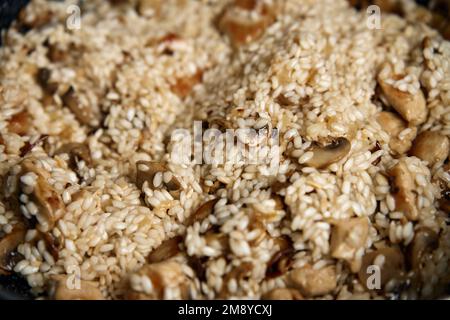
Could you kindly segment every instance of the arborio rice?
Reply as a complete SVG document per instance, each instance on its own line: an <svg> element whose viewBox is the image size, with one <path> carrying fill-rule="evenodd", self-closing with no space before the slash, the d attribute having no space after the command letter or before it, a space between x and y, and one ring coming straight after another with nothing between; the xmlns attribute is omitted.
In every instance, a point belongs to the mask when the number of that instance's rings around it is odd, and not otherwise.
<svg viewBox="0 0 450 320"><path fill-rule="evenodd" d="M432 20L431 13L408 1L398 1L402 17L382 7L380 29L370 27L365 9L358 11L344 0L265 0L195 1L191 0L89 1L81 2L81 21L69 7L73 2L32 1L4 38L1 54L0 95L0 170L2 189L0 196L0 273L23 275L37 297L61 299L207 299L224 298L311 299L439 298L448 291L450 246L448 219L450 204L449 140L450 132L450 43L424 22ZM178 146L171 136L176 128L193 132L194 121L202 121L203 129L264 129L268 135L279 134L278 145L264 151L269 162L232 161L225 163L200 163L189 157L179 164L170 156Z"/></svg>

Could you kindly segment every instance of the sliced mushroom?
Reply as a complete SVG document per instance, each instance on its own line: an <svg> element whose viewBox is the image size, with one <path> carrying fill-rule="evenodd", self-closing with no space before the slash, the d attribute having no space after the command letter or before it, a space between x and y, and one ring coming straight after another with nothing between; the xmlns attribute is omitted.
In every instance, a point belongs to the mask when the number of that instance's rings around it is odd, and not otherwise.
<svg viewBox="0 0 450 320"><path fill-rule="evenodd" d="M282 235L274 238L273 239L275 245L278 246L279 250L286 250L290 248L293 248L293 243L290 237L286 235Z"/></svg>
<svg viewBox="0 0 450 320"><path fill-rule="evenodd" d="M104 298L99 288L95 284L95 282L87 281L78 279L74 276L61 275L57 275L51 277L50 284L50 297L55 300L103 300Z"/></svg>
<svg viewBox="0 0 450 320"><path fill-rule="evenodd" d="M406 122L401 118L394 113L385 111L382 111L377 116L377 121L383 129L385 131L390 135L389 147L397 154L403 154L408 151L411 147L412 141L415 137L417 133L417 127L410 127L410 132L400 139L399 135L402 131L408 128Z"/></svg>
<svg viewBox="0 0 450 320"><path fill-rule="evenodd" d="M193 213L186 219L185 224L187 226L193 225L195 222L199 222L203 220L213 213L214 207L216 203L217 203L219 199L213 199L204 203Z"/></svg>
<svg viewBox="0 0 450 320"><path fill-rule="evenodd" d="M27 159L22 162L23 172L33 172L36 176L36 181L31 194L29 194L29 200L35 203L38 209L36 216L38 224L38 229L43 232L46 232L50 230L64 213L65 207L60 194L47 182L49 174L42 169L36 166L30 159Z"/></svg>
<svg viewBox="0 0 450 320"><path fill-rule="evenodd" d="M12 116L10 120L8 122L8 130L11 132L22 136L26 134L30 126L30 114L25 110L24 110Z"/></svg>
<svg viewBox="0 0 450 320"><path fill-rule="evenodd" d="M188 264L190 267L194 272L199 281L206 281L206 263L209 259L209 257L205 256L200 257L194 256L188 256Z"/></svg>
<svg viewBox="0 0 450 320"><path fill-rule="evenodd" d="M395 199L395 210L403 212L408 219L414 221L418 219L419 215L419 210L417 209L416 202L417 196L415 190L415 184L413 176L409 170L403 158L394 166L387 171L391 179L391 192Z"/></svg>
<svg viewBox="0 0 450 320"><path fill-rule="evenodd" d="M176 79L176 82L172 85L171 86L171 91L173 92L182 99L189 95L189 94L194 86L202 81L203 73L200 69L199 71L198 71L192 75Z"/></svg>
<svg viewBox="0 0 450 320"><path fill-rule="evenodd" d="M405 265L403 255L399 248L385 247L368 253L364 255L361 268L358 274L361 284L368 289L371 288L371 284L368 283L369 277L375 273L370 266L379 266L380 285L380 289L385 288L386 284L392 281L400 281L403 276Z"/></svg>
<svg viewBox="0 0 450 320"><path fill-rule="evenodd" d="M179 245L182 241L183 240L181 236L176 236L176 237L169 239L165 241L148 255L147 260L150 263L155 263L164 261L178 254L180 251Z"/></svg>
<svg viewBox="0 0 450 320"><path fill-rule="evenodd" d="M307 297L311 297L324 295L331 292L336 288L337 284L337 278L336 271L334 266L329 266L316 270L311 265L307 265L301 268L292 270L290 274L290 281L294 287L300 290L301 294Z"/></svg>
<svg viewBox="0 0 450 320"><path fill-rule="evenodd" d="M39 68L37 72L36 78L38 83L42 88L45 92L47 94L52 95L56 92L58 88L58 84L55 82L53 82L49 79L51 79L51 70L47 68Z"/></svg>
<svg viewBox="0 0 450 320"><path fill-rule="evenodd" d="M50 253L55 260L56 262L59 258L59 252L61 243L60 239L56 238L51 232L44 232L46 233L41 233L39 237L43 239L45 243L47 251Z"/></svg>
<svg viewBox="0 0 450 320"><path fill-rule="evenodd" d="M82 103L79 97L79 93L75 89L73 86L70 86L66 93L61 97L64 104L66 106L71 110L77 119L81 124L96 128L100 125L102 116L99 108L97 105L93 104L86 105Z"/></svg>
<svg viewBox="0 0 450 320"><path fill-rule="evenodd" d="M271 186L271 189L273 193L277 193L286 188L290 185L290 184L288 180L284 182L275 181Z"/></svg>
<svg viewBox="0 0 450 320"><path fill-rule="evenodd" d="M256 236L249 242L251 246L258 246L268 235L266 227L266 220L271 216L268 214L262 214L255 209L250 209L250 211L248 215L249 217L249 222L248 227L249 231L253 233L254 232L256 231Z"/></svg>
<svg viewBox="0 0 450 320"><path fill-rule="evenodd" d="M47 135L41 135L40 137L33 142L31 144L28 140L20 149L20 156L23 158L29 153L37 146L46 140L49 136Z"/></svg>
<svg viewBox="0 0 450 320"><path fill-rule="evenodd" d="M42 231L46 231L50 230L64 213L64 204L58 192L41 176L39 176L33 192L33 196L31 198L35 203L38 207L39 212L36 216L39 224L38 228Z"/></svg>
<svg viewBox="0 0 450 320"><path fill-rule="evenodd" d="M293 247L288 247L288 248L277 251L271 258L267 264L266 274L266 278L272 278L280 276L288 272L291 268L293 264L293 258L295 251Z"/></svg>
<svg viewBox="0 0 450 320"><path fill-rule="evenodd" d="M77 163L82 160L84 161L86 165L91 166L92 160L89 148L86 144L78 143L67 143L60 147L54 154L67 154L70 156L69 161L69 166L73 169L77 169Z"/></svg>
<svg viewBox="0 0 450 320"><path fill-rule="evenodd" d="M188 279L183 272L182 265L174 261L167 261L145 265L135 273L141 277L146 277L150 284L150 290L138 291L132 288L127 292L125 297L128 299L162 299L164 296L164 292L166 288L179 288L183 299L188 299Z"/></svg>
<svg viewBox="0 0 450 320"><path fill-rule="evenodd" d="M234 16L227 14L220 20L220 30L228 35L231 41L234 46L238 47L254 41L262 36L269 23L266 19L261 19L255 22L245 19L240 19Z"/></svg>
<svg viewBox="0 0 450 320"><path fill-rule="evenodd" d="M238 2L233 5L226 7L219 20L218 24L219 30L228 36L233 46L238 47L247 44L256 40L262 36L267 28L272 24L275 19L274 8L268 6L264 4L261 6L251 3ZM251 19L249 18L245 18L241 15L236 14L235 9L242 9L247 10L251 7L252 12L258 12L258 18ZM259 10L253 10L258 7L262 8Z"/></svg>
<svg viewBox="0 0 450 320"><path fill-rule="evenodd" d="M332 257L350 262L353 272L357 272L359 268L359 264L351 263L354 259L357 251L365 246L369 233L369 226L367 218L363 217L359 217L361 218L344 219L337 222L334 227L331 235L330 248Z"/></svg>
<svg viewBox="0 0 450 320"><path fill-rule="evenodd" d="M136 161L136 168L137 171L136 176L136 184L138 188L142 189L143 184L147 181L149 186L153 188L153 181L155 174L159 172L163 173L169 171L168 167L164 164L160 162L140 161ZM180 190L182 187L180 182L176 176L173 174L169 182L164 182L164 184L170 192Z"/></svg>
<svg viewBox="0 0 450 320"><path fill-rule="evenodd" d="M379 78L379 83L385 96L394 109L411 125L419 125L425 122L427 118L428 112L426 104L425 98L422 91L420 89L416 94L412 95L411 93L401 91Z"/></svg>
<svg viewBox="0 0 450 320"><path fill-rule="evenodd" d="M318 144L313 145L308 151L312 152L314 156L304 163L305 165L319 169L324 168L342 159L349 154L351 147L350 142L346 138L342 137L338 138L331 143L325 146L322 146Z"/></svg>
<svg viewBox="0 0 450 320"><path fill-rule="evenodd" d="M422 264L425 260L429 258L429 254L435 249L437 248L439 239L438 234L431 229L427 227L422 227L416 231L413 240L408 248L408 260L411 268L416 271L420 269Z"/></svg>
<svg viewBox="0 0 450 320"><path fill-rule="evenodd" d="M303 300L303 297L298 290L291 288L276 288L278 289L273 289L266 293L260 298L263 300Z"/></svg>
<svg viewBox="0 0 450 320"><path fill-rule="evenodd" d="M410 154L419 158L422 160L427 161L430 166L431 167L438 163L442 163L447 158L449 154L450 146L449 139L445 136L437 132L433 131L425 131L420 133L415 140L412 148Z"/></svg>
<svg viewBox="0 0 450 320"><path fill-rule="evenodd" d="M26 231L25 227L22 223L18 223L14 225L14 226L11 232L3 236L0 240L0 275L7 274L11 273L14 267L15 263L13 255L14 251L15 251L19 244L23 243L25 237Z"/></svg>

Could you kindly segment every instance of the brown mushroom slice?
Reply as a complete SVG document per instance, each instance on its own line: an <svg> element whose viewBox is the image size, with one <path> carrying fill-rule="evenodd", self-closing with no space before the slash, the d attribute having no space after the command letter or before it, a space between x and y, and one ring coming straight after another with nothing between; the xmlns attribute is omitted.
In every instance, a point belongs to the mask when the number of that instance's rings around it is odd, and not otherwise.
<svg viewBox="0 0 450 320"><path fill-rule="evenodd" d="M290 237L286 235L282 235L275 238L273 238L274 244L277 245L280 250L286 250L290 248L293 248L293 243Z"/></svg>
<svg viewBox="0 0 450 320"><path fill-rule="evenodd" d="M389 146L396 154L403 154L408 151L411 147L412 141L415 137L417 133L417 127L409 127L411 128L410 132L403 137L399 139L399 135L403 130L408 128L406 122L401 118L394 113L385 111L382 111L377 116L377 121L380 125L384 131L388 133L390 137Z"/></svg>
<svg viewBox="0 0 450 320"><path fill-rule="evenodd" d="M104 300L103 294L101 293L100 289L96 286L94 282L82 280L78 279L75 275L73 276L61 275L56 275L51 277L50 284L50 297L55 300Z"/></svg>
<svg viewBox="0 0 450 320"><path fill-rule="evenodd" d="M30 114L25 110L15 114L9 119L8 124L8 130L13 133L17 134L21 136L26 135L27 132L30 126Z"/></svg>
<svg viewBox="0 0 450 320"><path fill-rule="evenodd" d="M238 47L245 45L258 39L262 36L267 28L272 24L275 19L274 13L274 9L266 5L263 5L258 17L254 19L247 18L237 15L234 11L235 7L246 10L251 7L250 11L256 8L258 4L239 2L239 1L233 5L226 8L219 20L218 24L219 30L227 35L233 46Z"/></svg>
<svg viewBox="0 0 450 320"><path fill-rule="evenodd" d="M77 119L81 124L89 126L94 128L99 126L101 122L101 117L102 117L100 109L95 104L86 105L82 103L79 97L79 94L72 85L66 92L61 98L65 106L66 106L71 110Z"/></svg>
<svg viewBox="0 0 450 320"><path fill-rule="evenodd" d="M41 135L40 137L33 142L31 144L28 140L20 149L20 156L23 158L29 153L37 146L46 140L49 136L47 135Z"/></svg>
<svg viewBox="0 0 450 320"><path fill-rule="evenodd" d="M51 77L51 70L47 68L39 68L37 72L36 79L38 83L42 88L46 94L52 95L56 92L58 88L58 84L54 82L50 81Z"/></svg>
<svg viewBox="0 0 450 320"><path fill-rule="evenodd" d="M411 155L419 158L424 161L427 161L430 167L431 167L438 163L443 163L449 154L450 146L449 139L445 136L437 132L433 131L424 131L418 135L414 142L413 146L410 152Z"/></svg>
<svg viewBox="0 0 450 320"><path fill-rule="evenodd" d="M293 264L293 259L295 251L292 247L288 247L288 248L277 251L271 258L267 264L266 274L266 278L274 278L282 275L288 272L291 268Z"/></svg>
<svg viewBox="0 0 450 320"><path fill-rule="evenodd" d="M148 255L147 260L150 263L155 263L167 260L178 254L178 253L182 251L180 250L179 245L182 241L184 239L180 236L176 236L176 237L166 240L158 247L154 250Z"/></svg>
<svg viewBox="0 0 450 320"><path fill-rule="evenodd" d="M336 271L334 266L327 266L320 269L315 269L309 265L304 266L304 267L292 270L290 274L290 281L294 287L300 290L301 294L307 297L312 297L324 295L331 292L336 288L337 284L337 278Z"/></svg>
<svg viewBox="0 0 450 320"><path fill-rule="evenodd" d="M11 261L11 254L15 251L19 244L23 243L25 237L26 231L25 227L22 223L18 223L13 226L12 231L4 236L0 239L0 275L5 275L11 273L14 267L14 261Z"/></svg>
<svg viewBox="0 0 450 320"><path fill-rule="evenodd" d="M421 227L416 231L413 239L408 248L408 261L410 266L413 270L417 271L421 268L421 264L428 258L428 254L437 248L439 239L438 234L431 229L427 227Z"/></svg>
<svg viewBox="0 0 450 320"><path fill-rule="evenodd" d="M49 231L61 217L64 214L65 206L59 193L47 181L49 174L42 169L33 164L31 159L29 159L24 161L22 165L24 172L32 172L36 174L36 181L32 192L29 196L30 201L34 202L38 209L36 216L38 223L38 229L43 232Z"/></svg>
<svg viewBox="0 0 450 320"><path fill-rule="evenodd" d="M261 299L264 300L303 300L303 297L298 290L291 288L276 288L278 289L273 289L262 295Z"/></svg>
<svg viewBox="0 0 450 320"><path fill-rule="evenodd" d="M304 163L305 165L319 169L324 168L334 163L339 161L349 154L351 148L351 144L346 138L342 137L336 139L331 143L325 146L322 146L318 144L313 145L308 151L312 152L313 156L309 160Z"/></svg>
<svg viewBox="0 0 450 320"><path fill-rule="evenodd" d="M191 226L192 225L196 222L200 222L206 218L213 213L215 204L217 203L219 199L213 199L204 203L199 207L197 208L195 212L190 215L185 221L185 225L187 226Z"/></svg>
<svg viewBox="0 0 450 320"><path fill-rule="evenodd" d="M67 143L60 147L54 154L67 154L70 156L69 161L69 165L72 169L76 169L76 164L81 160L83 160L87 166L91 165L92 160L89 148L86 144L78 143Z"/></svg>
<svg viewBox="0 0 450 320"><path fill-rule="evenodd" d="M37 182L34 188L33 194L31 198L35 203L38 207L39 212L36 216L39 224L38 229L42 231L47 231L51 229L63 214L65 207L63 202L58 192L41 176L37 177Z"/></svg>
<svg viewBox="0 0 450 320"><path fill-rule="evenodd" d="M46 233L41 233L40 237L44 240L46 247L47 251L52 255L56 262L59 258L59 251L61 243L61 240L57 238L50 232L44 232Z"/></svg>
<svg viewBox="0 0 450 320"><path fill-rule="evenodd" d="M190 267L194 272L199 281L206 281L206 264L209 258L210 257L204 256L200 257L194 256L188 256L188 264Z"/></svg>
<svg viewBox="0 0 450 320"><path fill-rule="evenodd" d="M174 261L165 261L163 262L155 263L146 265L137 271L136 275L147 277L151 284L152 292L137 292L131 288L126 294L125 298L130 299L162 299L164 296L164 292L167 287L174 288L179 287L182 299L187 299L189 294L188 291L188 279L183 272L182 265Z"/></svg>
<svg viewBox="0 0 450 320"><path fill-rule="evenodd" d="M357 272L360 266L358 264L352 263L355 257L356 252L361 248L364 248L369 234L369 224L367 218L363 217L355 218L339 220L334 226L332 231L330 244L331 256L338 259L342 259L350 262L351 268L353 272Z"/></svg>
<svg viewBox="0 0 450 320"><path fill-rule="evenodd" d="M290 184L288 180L284 182L275 181L271 186L271 189L273 193L277 193L286 188L290 185Z"/></svg>
<svg viewBox="0 0 450 320"><path fill-rule="evenodd" d="M369 267L376 265L379 267L380 284L380 289L385 288L385 285L392 280L400 280L402 279L405 266L403 255L399 248L385 247L365 254L363 258L362 265L358 275L360 281L363 286L369 289L371 288L371 283L369 286L369 277L375 272Z"/></svg>
<svg viewBox="0 0 450 320"><path fill-rule="evenodd" d="M266 221L270 218L271 214L263 214L259 212L255 209L250 209L250 211L248 215L249 216L249 220L248 229L252 232L257 231L257 235L250 241L249 242L251 246L258 246L268 235L266 227Z"/></svg>
<svg viewBox="0 0 450 320"><path fill-rule="evenodd" d="M189 95L193 88L196 84L201 83L203 77L203 73L200 69L197 72L192 75L183 77L177 78L175 83L171 86L171 91L173 92L179 97L183 99Z"/></svg>
<svg viewBox="0 0 450 320"><path fill-rule="evenodd" d="M159 172L163 173L169 171L169 168L164 164L160 162L144 161L136 161L136 184L138 188L142 189L143 184L147 181L149 186L153 188L153 181L155 174ZM182 187L180 182L176 176L172 175L172 177L168 183L164 183L169 191L176 191L181 189Z"/></svg>
<svg viewBox="0 0 450 320"><path fill-rule="evenodd" d="M226 15L221 19L220 23L220 27L221 31L225 33L230 39L233 45L237 47L244 45L253 41L261 37L263 34L268 24L265 19L261 19L258 21L251 21L244 19L239 19L234 16L228 14L224 14Z"/></svg>
<svg viewBox="0 0 450 320"><path fill-rule="evenodd" d="M401 91L379 78L379 83L385 96L394 109L407 121L412 125L419 125L425 122L427 118L428 114L428 110L426 104L425 98L422 91L420 89L416 94L412 95L411 93Z"/></svg>
<svg viewBox="0 0 450 320"><path fill-rule="evenodd" d="M391 191L394 197L395 201L395 210L403 212L408 219L414 221L418 219L419 215L419 211L416 205L416 200L417 196L415 192L415 185L414 178L407 166L403 158L394 166L388 170L388 174L391 178Z"/></svg>

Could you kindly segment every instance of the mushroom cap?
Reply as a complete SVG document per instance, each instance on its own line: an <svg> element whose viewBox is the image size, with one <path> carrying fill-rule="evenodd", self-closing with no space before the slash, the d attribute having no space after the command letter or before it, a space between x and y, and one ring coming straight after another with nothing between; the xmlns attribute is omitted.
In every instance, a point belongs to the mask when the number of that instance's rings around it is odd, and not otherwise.
<svg viewBox="0 0 450 320"><path fill-rule="evenodd" d="M328 166L333 163L337 162L345 157L350 152L351 144L345 137L341 137L334 140L329 144L324 146L317 144L314 145L308 150L313 153L312 157L303 164L319 169L324 168Z"/></svg>
<svg viewBox="0 0 450 320"><path fill-rule="evenodd" d="M383 79L379 79L379 83L383 92L386 97L388 101L397 112L408 122L412 125L419 125L425 122L427 118L428 114L428 110L426 104L425 98L422 91L418 90L416 94L412 94L408 92L401 91L393 86L389 84ZM394 77L399 79L399 76Z"/></svg>
<svg viewBox="0 0 450 320"><path fill-rule="evenodd" d="M422 160L427 161L430 166L443 162L449 155L450 145L449 138L435 131L425 131L420 133L414 141L413 145L411 149L410 154L419 158Z"/></svg>

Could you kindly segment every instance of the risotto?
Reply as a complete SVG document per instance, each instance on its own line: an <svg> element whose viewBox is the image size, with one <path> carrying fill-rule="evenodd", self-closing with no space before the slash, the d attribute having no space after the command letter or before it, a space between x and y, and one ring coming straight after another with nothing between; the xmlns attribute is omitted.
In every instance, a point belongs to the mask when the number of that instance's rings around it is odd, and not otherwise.
<svg viewBox="0 0 450 320"><path fill-rule="evenodd" d="M435 16L412 1L378 1L382 11L371 15L342 0L249 0L211 1L179 0L52 1L32 0L2 39L0 77L0 274L24 277L36 298L60 299L412 299L440 297L448 291L450 247L449 217L450 205L450 44L442 33L429 26ZM214 156L225 150L236 157L222 161L208 161L204 154L212 144ZM180 139L190 137L194 145L181 152ZM242 151L257 145L257 160ZM222 143L229 132L235 133L230 144ZM214 133L214 144L206 133Z"/></svg>

